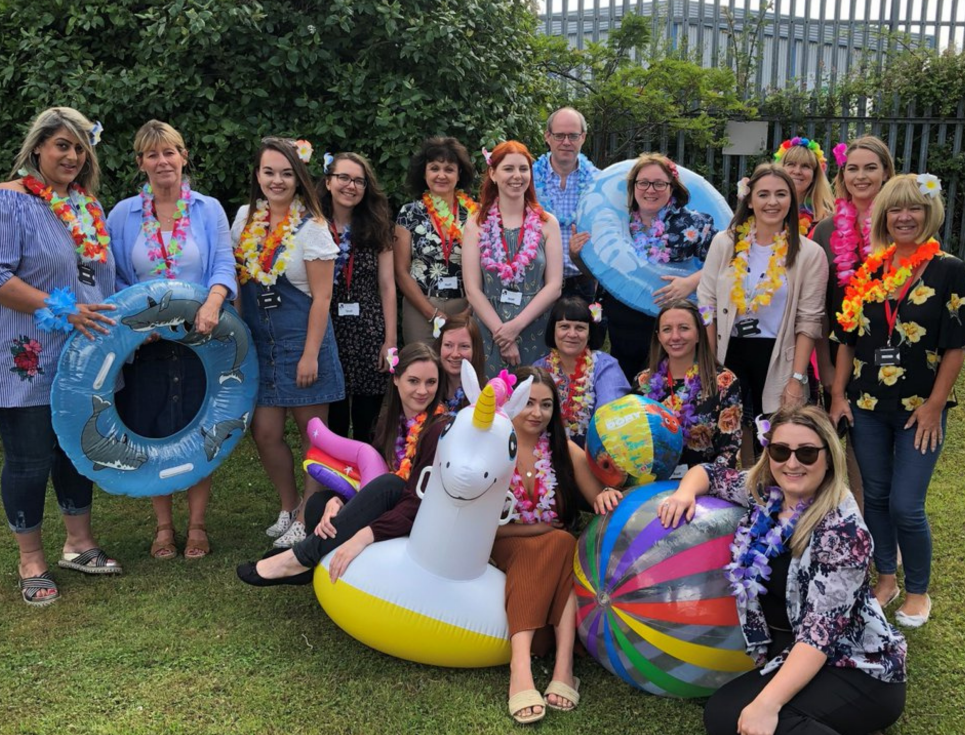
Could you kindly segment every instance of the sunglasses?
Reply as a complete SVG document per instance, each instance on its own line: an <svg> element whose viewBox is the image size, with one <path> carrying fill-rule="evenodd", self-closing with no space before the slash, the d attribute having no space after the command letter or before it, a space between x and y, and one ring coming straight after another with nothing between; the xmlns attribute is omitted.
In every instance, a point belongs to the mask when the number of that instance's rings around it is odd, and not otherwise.
<svg viewBox="0 0 965 735"><path fill-rule="evenodd" d="M776 444L772 443L767 445L766 450L770 458L775 461L782 463L788 461L792 453L801 464L809 466L814 464L818 459L821 451L829 448L826 446L802 446L793 449L785 444Z"/></svg>

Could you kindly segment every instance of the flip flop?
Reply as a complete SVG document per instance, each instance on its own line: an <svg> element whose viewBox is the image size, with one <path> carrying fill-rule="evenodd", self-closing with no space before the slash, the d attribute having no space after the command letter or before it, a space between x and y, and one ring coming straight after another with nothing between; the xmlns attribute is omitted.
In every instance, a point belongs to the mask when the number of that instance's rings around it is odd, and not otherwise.
<svg viewBox="0 0 965 735"><path fill-rule="evenodd" d="M114 560L109 558L103 550L98 547L94 547L83 552L78 553L66 552L58 562L58 566L88 574L122 574L122 567Z"/></svg>
<svg viewBox="0 0 965 735"><path fill-rule="evenodd" d="M49 605L56 601L59 597L59 591L55 582L49 571L33 577L23 578L19 578L19 585L24 602L29 605L37 607L41 607ZM53 594L38 598L38 593L45 590L54 590Z"/></svg>
<svg viewBox="0 0 965 735"><path fill-rule="evenodd" d="M562 682L555 680L550 682L544 693L547 706L558 711L569 711L573 710L578 706L580 699L579 691L580 681L579 677L574 677L575 687L571 687ZM573 704L569 707L562 707L551 703L547 697L551 694L564 698Z"/></svg>
<svg viewBox="0 0 965 735"><path fill-rule="evenodd" d="M543 719L546 712L546 702L536 689L529 689L518 693L509 698L508 703L509 712L515 721L520 724L531 724ZM542 707L542 711L538 713L533 713L527 716L519 716L517 713L527 708L532 708L537 706Z"/></svg>

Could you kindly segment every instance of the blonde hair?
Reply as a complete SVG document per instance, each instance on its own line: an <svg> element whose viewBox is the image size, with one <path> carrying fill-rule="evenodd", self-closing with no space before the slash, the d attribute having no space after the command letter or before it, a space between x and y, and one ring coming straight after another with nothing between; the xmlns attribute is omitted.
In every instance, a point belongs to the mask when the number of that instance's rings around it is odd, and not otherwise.
<svg viewBox="0 0 965 735"><path fill-rule="evenodd" d="M884 181L886 182L895 176L894 162L890 151L886 144L877 136L867 135L856 139L849 144L846 150L846 158L850 156L855 150L861 149L870 151L876 155L884 170ZM843 198L849 201L853 199L844 181L844 174L847 163L838 168L833 184L833 190L835 198Z"/></svg>
<svg viewBox="0 0 965 735"><path fill-rule="evenodd" d="M884 186L876 198L872 213L872 220L870 238L874 248L884 247L893 242L887 228L887 210L912 206L922 206L925 211L925 218L919 238L919 242L923 242L936 235L944 220L945 212L944 204L940 193L936 193L934 197L921 192L916 173L900 175L890 179Z"/></svg>
<svg viewBox="0 0 965 735"><path fill-rule="evenodd" d="M42 112L33 120L14 162L10 178L18 178L21 170L25 169L29 174L47 183L39 169L39 159L35 153L36 149L46 143L58 130L65 129L78 140L87 155L83 166L73 182L85 189L91 196L95 196L100 180L100 170L98 160L90 138L94 125L89 119L75 109L67 107L52 107Z"/></svg>
<svg viewBox="0 0 965 735"><path fill-rule="evenodd" d="M778 427L788 423L808 428L818 435L828 454L827 469L824 479L816 492L813 502L798 520L791 538L790 546L793 556L800 557L808 545L814 529L827 515L841 504L850 492L847 482L846 458L843 447L826 412L814 405L788 409L781 409L770 417L771 428L765 437L771 442ZM747 474L747 485L752 496L759 505L765 505L766 497L761 497L761 489L778 485L771 470L769 457L766 451Z"/></svg>
<svg viewBox="0 0 965 735"><path fill-rule="evenodd" d="M800 207L809 201L814 210L814 219L815 223L833 214L834 210L833 193L825 172L820 166L817 156L813 151L806 147L798 145L793 145L785 152L780 161L781 165L785 166L789 163L795 163L809 167L813 173L812 181L807 190L803 200L798 202Z"/></svg>
<svg viewBox="0 0 965 735"><path fill-rule="evenodd" d="M649 165L658 165L670 179L671 196L675 201L677 207L683 207L689 204L690 196L689 191L680 178L675 165L667 156L657 153L643 153L636 160L627 177L627 193L628 211L633 212L639 208L635 198L635 182L637 175L642 168Z"/></svg>
<svg viewBox="0 0 965 735"><path fill-rule="evenodd" d="M188 154L183 137L172 125L162 121L153 119L142 125L134 137L133 149L138 158L145 153L161 145L167 145L175 148L184 155Z"/></svg>

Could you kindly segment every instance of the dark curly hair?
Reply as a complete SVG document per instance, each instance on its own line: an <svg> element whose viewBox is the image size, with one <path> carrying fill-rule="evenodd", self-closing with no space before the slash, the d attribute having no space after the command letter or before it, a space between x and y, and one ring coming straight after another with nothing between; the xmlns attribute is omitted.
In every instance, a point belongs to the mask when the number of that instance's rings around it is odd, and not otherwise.
<svg viewBox="0 0 965 735"><path fill-rule="evenodd" d="M417 197L421 196L426 189L426 176L425 171L428 163L438 161L455 163L459 170L459 174L456 188L469 192L475 183L476 173L467 149L454 137L433 136L424 141L418 153L413 156L410 162L406 179L406 185L411 194Z"/></svg>

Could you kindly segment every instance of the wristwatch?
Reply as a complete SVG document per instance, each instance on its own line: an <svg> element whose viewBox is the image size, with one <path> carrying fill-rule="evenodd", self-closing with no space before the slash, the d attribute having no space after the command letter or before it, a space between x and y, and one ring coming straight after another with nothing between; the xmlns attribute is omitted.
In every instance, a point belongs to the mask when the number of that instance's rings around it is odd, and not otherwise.
<svg viewBox="0 0 965 735"><path fill-rule="evenodd" d="M799 372L793 372L791 377L801 383L806 388L808 384L808 379L807 375Z"/></svg>

